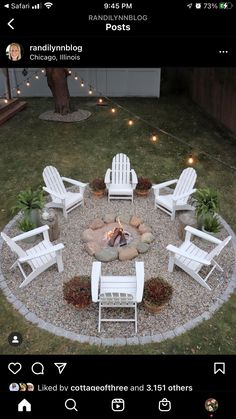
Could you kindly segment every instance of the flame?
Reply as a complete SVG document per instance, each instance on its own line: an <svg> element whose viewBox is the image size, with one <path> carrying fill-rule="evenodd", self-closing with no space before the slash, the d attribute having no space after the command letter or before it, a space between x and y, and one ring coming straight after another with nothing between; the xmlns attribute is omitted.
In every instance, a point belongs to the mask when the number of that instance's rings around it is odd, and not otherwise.
<svg viewBox="0 0 236 419"><path fill-rule="evenodd" d="M119 226L123 231L123 226L120 221L119 217L117 217L117 221L119 225Z"/></svg>

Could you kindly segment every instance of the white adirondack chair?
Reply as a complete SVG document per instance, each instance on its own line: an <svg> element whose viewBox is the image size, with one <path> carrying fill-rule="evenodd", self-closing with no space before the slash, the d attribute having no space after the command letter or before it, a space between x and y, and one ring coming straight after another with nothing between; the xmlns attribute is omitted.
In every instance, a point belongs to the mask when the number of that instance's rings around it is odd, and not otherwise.
<svg viewBox="0 0 236 419"><path fill-rule="evenodd" d="M63 271L62 250L65 246L61 244L54 245L50 242L48 233L49 225L44 226L40 227L19 235L13 238L8 237L5 233L2 232L1 235L4 240L10 248L17 256L16 262L12 265L10 269L17 265L22 273L24 280L20 285L20 289L21 288L29 284L30 282L47 269L54 264L57 264L59 273ZM27 250L23 250L16 242L17 242L39 234L43 234L43 240L38 244ZM33 271L29 274L24 271L23 266L26 262Z"/></svg>
<svg viewBox="0 0 236 419"><path fill-rule="evenodd" d="M112 162L112 169L107 169L104 181L108 190L108 202L112 199L122 199L133 200L133 192L138 182L137 176L134 170L130 168L130 161L127 155L121 153L114 156Z"/></svg>
<svg viewBox="0 0 236 419"><path fill-rule="evenodd" d="M151 186L154 190L155 200L155 207L159 208L171 216L171 220L175 220L175 214L177 210L194 210L195 208L188 204L188 200L191 194L192 194L197 190L193 188L197 178L196 171L192 168L185 168L178 179L176 179ZM160 191L164 188L169 186L176 183L176 186L173 193L165 195L160 195Z"/></svg>
<svg viewBox="0 0 236 419"><path fill-rule="evenodd" d="M231 240L231 236L229 236L225 239L223 241L216 238L211 235L201 231L187 225L185 228L186 231L185 240L178 248L172 245L168 245L167 249L169 252L169 260L168 271L172 272L175 264L186 272L200 284L209 290L211 290L210 286L206 283L209 277L216 268L222 272L224 271L215 260L215 259L229 242ZM194 244L191 240L192 235L196 236L202 239L212 243L216 244L215 248L209 252L203 250ZM203 266L213 266L208 273L204 278L199 274Z"/></svg>
<svg viewBox="0 0 236 419"><path fill-rule="evenodd" d="M51 166L47 166L43 172L43 177L46 187L43 187L44 190L49 193L52 199L52 202L46 204L47 207L62 208L64 217L67 218L67 214L75 208L84 203L83 195L87 184L82 182L65 177L61 177L58 171L55 167ZM79 192L73 192L67 191L64 185L63 181L79 187Z"/></svg>
<svg viewBox="0 0 236 419"><path fill-rule="evenodd" d="M136 262L136 275L132 276L101 276L101 262L93 262L91 280L92 302L99 302L99 313L98 330L100 333L101 326L101 322L135 322L135 331L137 334L137 303L141 302L143 297L144 281L144 262ZM102 308L120 308L122 307L126 308L128 307L134 309L134 317L126 319L122 318L102 318Z"/></svg>

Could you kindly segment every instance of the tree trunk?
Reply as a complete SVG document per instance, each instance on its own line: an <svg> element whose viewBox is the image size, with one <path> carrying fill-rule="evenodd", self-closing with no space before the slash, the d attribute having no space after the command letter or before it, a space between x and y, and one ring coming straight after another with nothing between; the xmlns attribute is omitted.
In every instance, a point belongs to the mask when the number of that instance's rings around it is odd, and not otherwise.
<svg viewBox="0 0 236 419"><path fill-rule="evenodd" d="M46 73L48 85L52 93L54 99L55 105L55 112L60 114L65 115L72 112L70 102L70 96L67 82L67 78L69 74L68 69L64 68L46 68Z"/></svg>

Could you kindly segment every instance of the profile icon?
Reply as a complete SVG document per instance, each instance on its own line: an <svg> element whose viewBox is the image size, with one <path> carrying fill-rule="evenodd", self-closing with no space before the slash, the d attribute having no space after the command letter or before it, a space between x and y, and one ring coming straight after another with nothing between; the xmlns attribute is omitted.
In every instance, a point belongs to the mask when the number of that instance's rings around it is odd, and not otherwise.
<svg viewBox="0 0 236 419"><path fill-rule="evenodd" d="M12 391L19 391L19 387L18 383L11 383L9 387L9 390Z"/></svg>
<svg viewBox="0 0 236 419"><path fill-rule="evenodd" d="M27 383L27 391L34 391L34 385L31 383Z"/></svg>
<svg viewBox="0 0 236 419"><path fill-rule="evenodd" d="M22 57L22 48L20 44L15 42L10 44L9 44L6 49L6 55L8 56L9 60L14 61L19 61Z"/></svg>
<svg viewBox="0 0 236 419"><path fill-rule="evenodd" d="M208 412L212 413L216 411L218 408L218 402L217 400L213 398L210 398L205 401L205 408Z"/></svg>
<svg viewBox="0 0 236 419"><path fill-rule="evenodd" d="M19 386L19 391L27 391L27 385L24 383L20 383Z"/></svg>

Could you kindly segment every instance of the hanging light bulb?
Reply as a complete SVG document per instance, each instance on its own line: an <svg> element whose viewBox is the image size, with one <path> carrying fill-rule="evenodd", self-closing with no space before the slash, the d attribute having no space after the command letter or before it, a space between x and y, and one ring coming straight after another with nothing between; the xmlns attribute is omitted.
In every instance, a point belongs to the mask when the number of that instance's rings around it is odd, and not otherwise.
<svg viewBox="0 0 236 419"><path fill-rule="evenodd" d="M21 93L21 91L19 87L18 86L16 92L19 96Z"/></svg>
<svg viewBox="0 0 236 419"><path fill-rule="evenodd" d="M26 82L26 86L29 87L30 87L31 84L30 83L28 79Z"/></svg>
<svg viewBox="0 0 236 419"><path fill-rule="evenodd" d="M188 158L187 159L188 164L193 164L194 163L194 159L192 154L189 154Z"/></svg>
<svg viewBox="0 0 236 419"><path fill-rule="evenodd" d="M154 133L153 135L152 133L151 140L153 142L157 142L159 140L159 136L158 135Z"/></svg>
<svg viewBox="0 0 236 419"><path fill-rule="evenodd" d="M134 121L130 119L128 122L128 125L131 126L134 124Z"/></svg>
<svg viewBox="0 0 236 419"><path fill-rule="evenodd" d="M73 74L72 73L72 71L70 70L68 70L69 75Z"/></svg>
<svg viewBox="0 0 236 419"><path fill-rule="evenodd" d="M6 97L4 100L4 103L8 104L6 103L8 103L8 99Z"/></svg>
<svg viewBox="0 0 236 419"><path fill-rule="evenodd" d="M77 80L78 80L78 78L77 74L75 74L74 79Z"/></svg>
<svg viewBox="0 0 236 419"><path fill-rule="evenodd" d="M83 86L84 88L84 81L82 79L80 84L82 88Z"/></svg>
<svg viewBox="0 0 236 419"><path fill-rule="evenodd" d="M44 73L45 73L45 69L41 69L41 72Z"/></svg>
<svg viewBox="0 0 236 419"><path fill-rule="evenodd" d="M114 113L116 112L116 108L112 107L114 108L111 108L111 112Z"/></svg>
<svg viewBox="0 0 236 419"><path fill-rule="evenodd" d="M103 98L99 98L98 101L101 105L103 102Z"/></svg>
<svg viewBox="0 0 236 419"><path fill-rule="evenodd" d="M91 95L93 92L91 86L90 87L88 93Z"/></svg>
<svg viewBox="0 0 236 419"><path fill-rule="evenodd" d="M36 78L38 81L39 77L37 73L35 76L35 80Z"/></svg>

